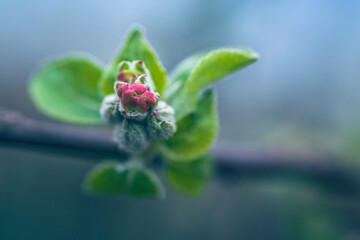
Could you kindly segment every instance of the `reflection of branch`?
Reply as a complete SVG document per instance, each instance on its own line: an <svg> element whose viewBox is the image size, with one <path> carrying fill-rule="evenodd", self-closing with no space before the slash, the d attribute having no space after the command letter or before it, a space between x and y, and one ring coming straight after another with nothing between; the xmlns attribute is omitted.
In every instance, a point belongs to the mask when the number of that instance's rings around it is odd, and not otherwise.
<svg viewBox="0 0 360 240"><path fill-rule="evenodd" d="M299 178L315 182L336 193L343 193L360 196L360 180L347 170L342 167L335 164L329 156L310 155L305 153L281 152L273 150L272 151L259 148L252 148L247 147L239 148L237 145L236 148L222 147L217 147L213 150L219 174L223 177L232 176L249 179L250 178L256 179L265 177L288 176L294 179ZM90 128L50 123L44 123L36 122L21 116L15 113L2 111L0 114L0 146L19 148L70 156L74 156L95 161L100 159L126 157L125 153L119 151L116 145L111 138L111 131L97 128Z"/></svg>

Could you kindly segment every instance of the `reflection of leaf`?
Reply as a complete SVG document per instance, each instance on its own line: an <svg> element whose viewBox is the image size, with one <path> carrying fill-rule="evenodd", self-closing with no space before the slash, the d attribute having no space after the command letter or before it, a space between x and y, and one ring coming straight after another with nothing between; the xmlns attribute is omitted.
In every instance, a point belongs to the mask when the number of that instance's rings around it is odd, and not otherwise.
<svg viewBox="0 0 360 240"><path fill-rule="evenodd" d="M166 179L173 188L182 193L190 195L198 195L202 193L208 182L212 169L212 160L209 154L203 156L188 162L181 161L167 161L167 166L165 170L165 175Z"/></svg>
<svg viewBox="0 0 360 240"><path fill-rule="evenodd" d="M50 62L41 67L32 77L30 85L30 94L32 99L39 109L46 114L57 119L71 123L88 124L100 123L102 121L99 112L100 106L102 99L98 93L98 81L102 72L102 67L97 64L96 61L91 61L92 57L86 56L68 56Z"/></svg>
<svg viewBox="0 0 360 240"><path fill-rule="evenodd" d="M123 47L118 55L114 61L108 69L101 78L100 88L103 95L113 94L114 90L113 88L116 75L116 69L118 64L122 61L127 61L142 60L145 64L149 71L154 82L157 92L161 94L166 83L166 72L164 68L156 55L155 51L150 45L141 32L139 28L133 28L129 33Z"/></svg>
<svg viewBox="0 0 360 240"><path fill-rule="evenodd" d="M165 158L170 158L191 159L200 156L210 148L216 137L218 129L218 121L216 107L215 96L213 90L209 90L204 93L199 102L195 112L189 114L177 121L177 130L173 136L168 139L162 149Z"/></svg>
<svg viewBox="0 0 360 240"><path fill-rule="evenodd" d="M337 207L334 209L333 201L329 201L329 195L325 194L319 190L318 185L311 182L305 183L304 181L285 178L276 178L272 179L267 179L263 181L257 182L253 185L255 190L261 194L257 195L257 199L262 199L263 204L270 203L276 216L276 220L281 220L281 233L282 239L301 240L308 239L313 240L332 240L345 239L346 233L344 230L344 219L339 216ZM259 213L261 216L263 213Z"/></svg>
<svg viewBox="0 0 360 240"><path fill-rule="evenodd" d="M299 240L307 239L328 240L334 240L343 239L344 233L342 224L338 217L336 219L334 212L329 211L321 202L315 201L310 202L302 198L293 199L287 207L284 208L287 214L286 224L288 232L288 239Z"/></svg>
<svg viewBox="0 0 360 240"><path fill-rule="evenodd" d="M352 126L352 127L345 131L339 138L339 151L342 156L343 156L352 163L355 163L360 162L360 126Z"/></svg>
<svg viewBox="0 0 360 240"><path fill-rule="evenodd" d="M92 193L106 195L113 195L126 194L137 197L163 197L164 191L162 184L156 175L151 171L140 166L132 165L123 165L116 162L106 162L96 165L89 173L85 181L85 189Z"/></svg>

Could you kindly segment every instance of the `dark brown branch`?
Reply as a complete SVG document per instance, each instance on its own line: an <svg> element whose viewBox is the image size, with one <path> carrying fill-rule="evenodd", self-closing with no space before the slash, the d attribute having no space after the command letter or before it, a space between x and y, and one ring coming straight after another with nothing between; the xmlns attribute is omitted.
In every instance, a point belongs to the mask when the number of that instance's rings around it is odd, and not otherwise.
<svg viewBox="0 0 360 240"><path fill-rule="evenodd" d="M360 181L354 174L347 169L338 165L331 156L324 154L320 155L308 154L301 152L288 152L250 147L225 147L218 146L213 151L216 161L218 172L222 177L232 176L249 179L250 178L257 179L262 177L281 176L287 176L293 179L300 178L315 182L336 193L343 193L360 196ZM111 131L100 128L89 128L76 126L36 122L21 116L15 113L2 111L0 114L0 146L15 148L20 148L68 156L74 156L93 161L109 158L127 157L125 153L119 151L116 145L111 138Z"/></svg>
<svg viewBox="0 0 360 240"><path fill-rule="evenodd" d="M51 123L37 122L25 118L17 113L1 111L0 114L0 146L17 147L42 151L64 155L83 157L89 159L94 159L112 157L120 157L124 155L117 148L116 144L112 141L110 132L103 129L90 128L68 125L64 125Z"/></svg>

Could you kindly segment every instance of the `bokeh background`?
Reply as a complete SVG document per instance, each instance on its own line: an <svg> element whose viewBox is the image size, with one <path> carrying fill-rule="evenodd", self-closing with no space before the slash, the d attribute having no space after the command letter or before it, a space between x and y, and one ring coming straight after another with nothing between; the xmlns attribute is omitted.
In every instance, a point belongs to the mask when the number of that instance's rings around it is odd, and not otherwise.
<svg viewBox="0 0 360 240"><path fill-rule="evenodd" d="M110 61L131 24L138 23L145 27L148 38L158 53L166 69L170 71L180 60L197 51L222 46L248 46L260 53L261 59L255 64L231 76L217 86L221 129L218 145L254 144L298 151L319 152L329 151L343 154L346 165L357 166L357 158L345 148L342 139L360 125L360 80L360 2L356 0L251 1L247 0L186 0L176 1L154 0L113 1L57 0L49 1L1 0L0 5L0 107L18 111L33 119L51 121L37 111L29 98L27 91L28 79L38 62L51 55L75 50L88 52L105 62ZM196 198L183 197L170 190L166 200L101 199L84 195L81 189L82 178L94 163L51 155L0 148L0 239L328 239L360 239L360 206L356 200L345 200L340 197L326 194L310 184L277 179L250 181L217 178L212 181L204 196ZM356 144L351 149L359 152Z"/></svg>

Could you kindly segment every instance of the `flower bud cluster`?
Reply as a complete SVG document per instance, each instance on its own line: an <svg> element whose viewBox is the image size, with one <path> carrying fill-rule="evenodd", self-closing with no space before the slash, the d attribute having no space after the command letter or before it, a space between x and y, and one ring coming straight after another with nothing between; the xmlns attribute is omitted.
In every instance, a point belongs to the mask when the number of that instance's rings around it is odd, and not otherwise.
<svg viewBox="0 0 360 240"><path fill-rule="evenodd" d="M175 114L174 109L166 104L165 102L161 101L158 105L156 109L149 115L147 127L147 131L152 138L157 139L166 139L172 136L176 130L175 119Z"/></svg>
<svg viewBox="0 0 360 240"><path fill-rule="evenodd" d="M127 118L133 118L131 119L141 120L145 118L156 106L160 98L160 94L149 91L150 88L145 84L143 84L147 82L146 75L142 75L137 78L135 82L131 84L127 83L123 83L117 82L115 86L116 93L120 100L122 109L121 108L121 113Z"/></svg>
<svg viewBox="0 0 360 240"><path fill-rule="evenodd" d="M117 143L119 148L124 151L131 153L140 152L147 148L150 144L149 139L145 130L145 126L141 124L130 121L124 118L120 123L116 124L114 130L113 134L113 138Z"/></svg>
<svg viewBox="0 0 360 240"><path fill-rule="evenodd" d="M159 101L160 95L154 91L153 82L145 65L142 61L136 61L130 62L124 61L119 64L117 78L114 86L115 94L109 95L104 98L100 111L102 118L108 123L115 125L113 136L120 149L130 152L142 151L147 148L152 140L159 140L166 139L172 136L176 130L174 112L173 108L168 105L163 101Z"/></svg>

